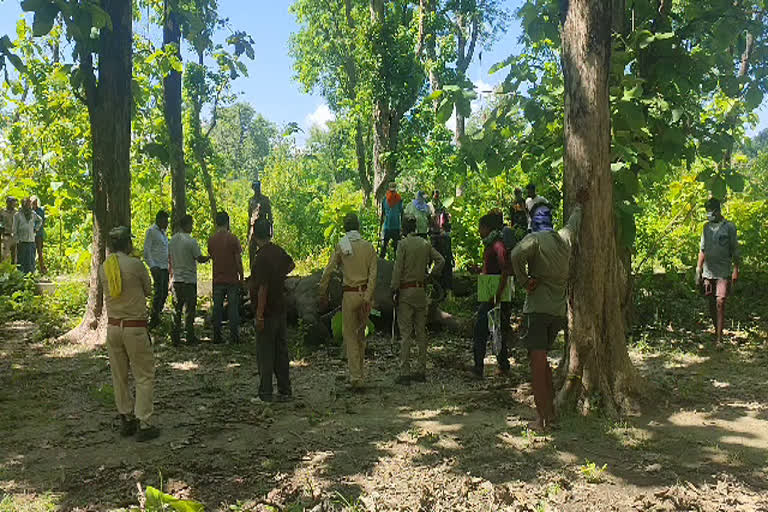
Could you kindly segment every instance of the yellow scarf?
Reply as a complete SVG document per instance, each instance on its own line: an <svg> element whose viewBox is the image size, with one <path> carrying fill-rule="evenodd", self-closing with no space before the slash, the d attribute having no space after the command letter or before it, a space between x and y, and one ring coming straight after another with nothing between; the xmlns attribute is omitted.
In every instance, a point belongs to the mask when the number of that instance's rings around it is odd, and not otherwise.
<svg viewBox="0 0 768 512"><path fill-rule="evenodd" d="M122 285L120 269L118 258L116 254L111 254L106 260L104 264L104 270L107 278L110 295L114 298L120 297L122 290Z"/></svg>

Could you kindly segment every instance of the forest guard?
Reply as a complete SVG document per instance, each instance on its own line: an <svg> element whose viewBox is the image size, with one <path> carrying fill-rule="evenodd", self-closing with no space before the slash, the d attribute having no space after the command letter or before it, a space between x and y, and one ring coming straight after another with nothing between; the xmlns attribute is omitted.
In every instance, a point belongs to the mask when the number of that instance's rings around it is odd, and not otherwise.
<svg viewBox="0 0 768 512"><path fill-rule="evenodd" d="M13 195L6 198L6 208L0 211L0 221L2 224L2 242L1 255L2 261L10 260L12 264L16 264L16 242L13 233L14 218L17 211L18 201Z"/></svg>
<svg viewBox="0 0 768 512"><path fill-rule="evenodd" d="M110 363L116 406L121 418L120 434L125 437L136 434L136 441L146 441L158 437L159 429L151 424L155 373L153 352L148 331L146 300L151 294L150 278L145 266L139 259L131 256L133 245L130 228L120 226L109 231L108 246L111 253L99 269L99 278L104 291L105 306L108 319L106 342ZM131 396L128 378L129 367L133 375L136 389L135 402Z"/></svg>
<svg viewBox="0 0 768 512"><path fill-rule="evenodd" d="M719 346L722 342L727 298L732 292L732 287L739 277L740 253L736 227L733 223L726 220L722 215L720 200L711 197L706 203L707 220L702 233L696 272L696 286L702 288L703 293L708 299L710 314L716 334L716 342Z"/></svg>
<svg viewBox="0 0 768 512"><path fill-rule="evenodd" d="M144 246L144 260L149 267L153 282L153 298L149 326L149 330L160 324L161 315L167 299L169 288L169 243L167 235L167 230L169 222L169 213L160 209L155 216L155 222L146 232Z"/></svg>
<svg viewBox="0 0 768 512"><path fill-rule="evenodd" d="M287 312L284 294L284 284L286 276L295 269L295 263L283 248L271 242L271 234L268 223L261 222L255 225L253 236L257 251L252 262L251 275L251 294L254 311L257 342L257 357L260 376L259 398L265 402L290 400L292 395L289 371L290 358L287 345ZM277 379L278 395L273 397L273 373Z"/></svg>
<svg viewBox="0 0 768 512"><path fill-rule="evenodd" d="M363 239L359 231L360 223L357 215L350 213L344 218L343 227L346 234L337 245L324 272L318 287L320 304L327 304L329 283L334 272L341 266L343 275L343 296L342 301L343 337L348 363L350 388L354 391L362 391L364 386L365 330L371 310L377 277L378 261L375 249L371 243Z"/></svg>
<svg viewBox="0 0 768 512"><path fill-rule="evenodd" d="M552 347L558 333L567 327L567 291L572 247L581 225L581 203L576 206L565 227L556 233L553 228L551 205L536 204L531 212L531 232L516 245L510 256L512 269L517 283L527 291L523 312L525 333L522 339L528 351L532 377L532 384L538 419L530 424L529 428L540 431L548 428L554 419L552 372L546 354ZM586 197L586 192L581 192L580 197Z"/></svg>
<svg viewBox="0 0 768 512"><path fill-rule="evenodd" d="M397 191L397 187L395 182L390 182L385 198L382 201L380 220L381 242L380 258L385 259L389 242L392 241L395 254L397 253L398 245L401 238L402 218L404 209L402 197Z"/></svg>
<svg viewBox="0 0 768 512"><path fill-rule="evenodd" d="M408 385L411 381L426 382L427 342L426 326L428 311L428 301L426 291L427 280L440 277L445 261L443 257L428 241L415 234L416 220L411 217L406 217L403 226L407 235L398 246L391 284L394 305L397 309L397 318L402 338L400 358L400 371L395 383ZM415 339L418 350L417 370L414 374L410 373L410 359L411 343ZM427 270L433 264L432 272L427 275Z"/></svg>
<svg viewBox="0 0 768 512"><path fill-rule="evenodd" d="M249 261L253 261L254 255L257 249L253 235L255 226L259 222L265 222L269 227L270 238L273 233L273 218L270 198L261 193L261 182L255 179L252 183L252 188L255 194L249 199L248 212L249 223L248 234Z"/></svg>

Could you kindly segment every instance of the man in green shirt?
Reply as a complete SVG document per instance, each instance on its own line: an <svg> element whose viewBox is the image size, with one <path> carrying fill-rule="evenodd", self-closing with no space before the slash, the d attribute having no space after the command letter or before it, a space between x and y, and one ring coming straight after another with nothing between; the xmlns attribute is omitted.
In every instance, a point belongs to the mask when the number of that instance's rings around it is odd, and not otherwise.
<svg viewBox="0 0 768 512"><path fill-rule="evenodd" d="M537 204L531 212L531 232L516 245L509 257L516 282L528 292L524 306L524 322L527 330L523 340L529 352L533 389L538 418L528 426L536 430L546 429L554 418L552 372L547 359L547 352L551 348L558 333L566 327L567 293L571 251L574 241L579 231L581 220L581 204L577 205L564 228L556 232L553 228L551 208L550 204Z"/></svg>
<svg viewBox="0 0 768 512"><path fill-rule="evenodd" d="M702 235L696 273L696 283L698 287L704 286L704 293L709 299L710 314L716 331L716 340L718 344L722 342L726 300L730 292L731 284L739 278L740 253L736 228L734 224L724 219L719 200L712 198L705 205L708 221L705 225Z"/></svg>

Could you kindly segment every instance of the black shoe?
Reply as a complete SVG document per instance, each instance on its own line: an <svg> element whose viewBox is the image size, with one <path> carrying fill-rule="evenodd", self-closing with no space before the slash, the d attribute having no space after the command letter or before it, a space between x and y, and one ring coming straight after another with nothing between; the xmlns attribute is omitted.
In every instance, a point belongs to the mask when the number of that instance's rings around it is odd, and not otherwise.
<svg viewBox="0 0 768 512"><path fill-rule="evenodd" d="M283 402L281 403L289 402L293 400L293 398L292 394L284 394L280 393L275 396L274 399L275 402Z"/></svg>
<svg viewBox="0 0 768 512"><path fill-rule="evenodd" d="M144 442L152 440L160 436L160 429L154 426L150 426L145 428L139 428L136 434L136 442Z"/></svg>
<svg viewBox="0 0 768 512"><path fill-rule="evenodd" d="M121 420L120 435L123 437L128 437L133 435L136 433L138 426L138 420L132 416L128 415L120 415Z"/></svg>
<svg viewBox="0 0 768 512"><path fill-rule="evenodd" d="M199 344L200 343L199 339L195 337L187 340L187 345L194 346Z"/></svg>
<svg viewBox="0 0 768 512"><path fill-rule="evenodd" d="M483 368L473 367L469 375L473 380L483 380L484 378L484 373Z"/></svg>
<svg viewBox="0 0 768 512"><path fill-rule="evenodd" d="M410 376L411 381L413 381L421 383L425 383L427 381L426 376L424 373L416 373Z"/></svg>
<svg viewBox="0 0 768 512"><path fill-rule="evenodd" d="M411 379L412 378L406 375L400 375L395 379L395 383L399 385L403 385L407 386L410 385Z"/></svg>
<svg viewBox="0 0 768 512"><path fill-rule="evenodd" d="M223 344L223 340L220 338L218 338L214 337L212 341L213 344Z"/></svg>
<svg viewBox="0 0 768 512"><path fill-rule="evenodd" d="M261 402L265 402L270 403L274 401L274 399L273 395L259 395L259 399Z"/></svg>

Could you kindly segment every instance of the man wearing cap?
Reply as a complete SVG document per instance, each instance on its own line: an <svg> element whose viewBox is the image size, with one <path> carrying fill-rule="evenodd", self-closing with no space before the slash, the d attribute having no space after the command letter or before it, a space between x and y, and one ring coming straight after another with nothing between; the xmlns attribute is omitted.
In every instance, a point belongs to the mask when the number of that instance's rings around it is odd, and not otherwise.
<svg viewBox="0 0 768 512"><path fill-rule="evenodd" d="M425 288L427 279L439 277L445 262L444 257L423 238L415 234L416 220L407 216L404 221L404 228L408 234L398 247L391 283L391 288L397 309L397 317L402 337L400 371L396 383L408 385L411 381L426 382L426 355L427 347L426 328L428 304ZM410 350L414 337L418 348L417 370L413 375L410 371ZM429 266L433 265L431 273L427 274Z"/></svg>
<svg viewBox="0 0 768 512"><path fill-rule="evenodd" d="M151 294L150 278L145 266L138 258L130 256L133 246L130 228L120 226L109 231L108 248L111 253L99 269L99 279L103 289L108 322L106 340L109 357L116 405L121 418L121 435L126 437L136 434L136 441L147 441L159 436L159 429L152 425L154 378L154 357L148 332L146 300ZM129 368L132 373L135 384L135 403L131 395L128 378Z"/></svg>
<svg viewBox="0 0 768 512"><path fill-rule="evenodd" d="M696 285L704 288L704 294L709 300L709 309L716 333L716 341L719 345L722 341L725 316L725 308L727 298L731 292L731 286L739 277L740 253L736 227L733 223L726 220L722 215L720 201L712 197L705 205L708 221L705 225L702 234L696 272Z"/></svg>
<svg viewBox="0 0 768 512"><path fill-rule="evenodd" d="M269 226L270 236L272 235L273 225L273 220L270 199L261 193L261 182L255 179L252 184L254 195L250 198L248 210L249 223L248 238L249 258L252 262L257 249L253 235L256 222L266 222Z"/></svg>
<svg viewBox="0 0 768 512"><path fill-rule="evenodd" d="M17 199L12 196L8 196L6 200L6 208L0 211L0 221L2 224L2 261L9 260L14 264L16 263L16 242L13 231L14 218L17 212L16 210L18 203Z"/></svg>
<svg viewBox="0 0 768 512"><path fill-rule="evenodd" d="M372 305L377 275L378 259L373 245L362 238L359 232L360 224L357 215L350 213L345 218L343 223L345 234L337 245L324 272L319 285L320 302L327 302L327 291L333 273L341 266L343 273L343 296L342 300L343 336L347 356L349 372L349 380L352 390L362 390L364 378L365 331Z"/></svg>
<svg viewBox="0 0 768 512"><path fill-rule="evenodd" d="M145 262L149 266L153 281L154 289L150 322L149 326L150 330L160 323L160 317L166 302L169 288L169 242L166 232L169 221L169 214L162 210L157 212L155 219L155 224L148 229L145 236L144 249L144 256Z"/></svg>
<svg viewBox="0 0 768 512"><path fill-rule="evenodd" d="M397 191L396 183L392 182L389 186L386 196L382 203L380 222L380 229L382 232L382 245L379 257L385 259L389 242L392 241L395 254L396 253L401 236L401 223L404 208L402 198Z"/></svg>
<svg viewBox="0 0 768 512"><path fill-rule="evenodd" d="M511 265L517 284L527 291L523 312L525 329L523 340L529 355L532 378L532 385L537 414L537 420L528 425L531 429L540 430L548 428L554 419L552 372L548 362L547 355L560 331L566 328L567 294L571 251L580 229L582 204L587 199L587 191L583 188L576 197L578 202L565 227L554 232L551 206L543 203L535 204L531 213L531 232L516 245L510 254Z"/></svg>
<svg viewBox="0 0 768 512"><path fill-rule="evenodd" d="M194 328L194 322L196 315L197 287L197 264L209 261L210 257L203 256L198 242L190 235L193 229L193 218L189 215L185 215L179 222L180 231L174 234L169 243L170 264L174 290L175 300L174 322L171 334L172 343L179 344L181 336L181 324L182 314L185 310L186 343L190 345L198 343Z"/></svg>

